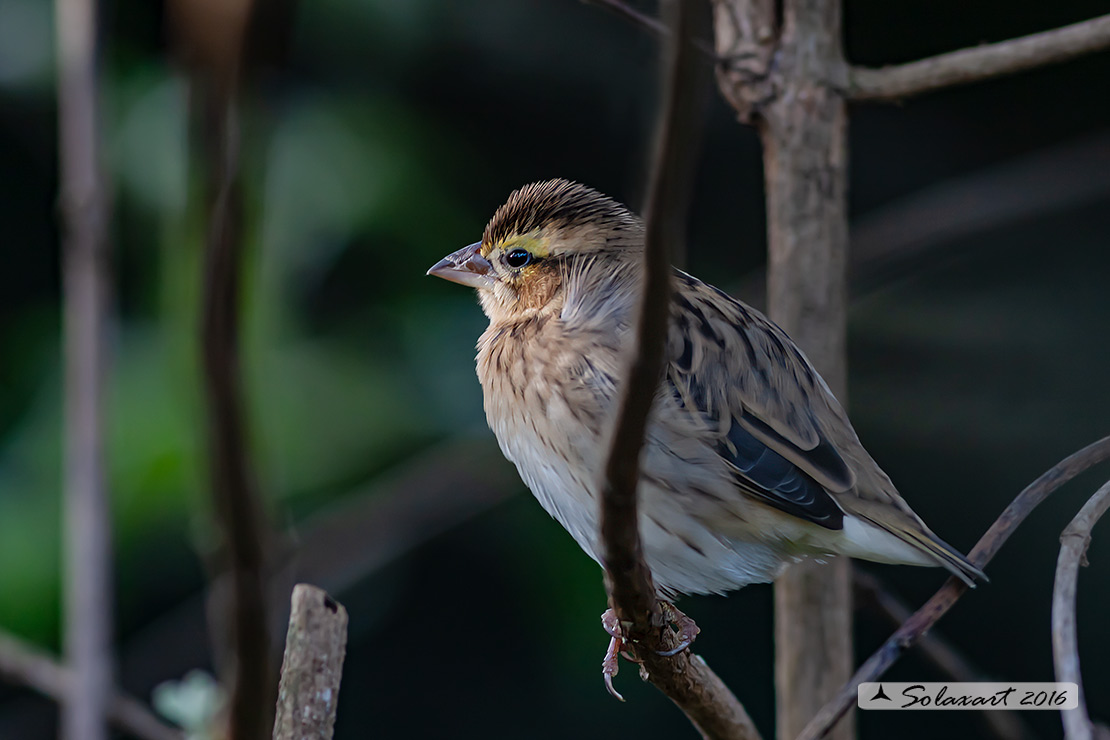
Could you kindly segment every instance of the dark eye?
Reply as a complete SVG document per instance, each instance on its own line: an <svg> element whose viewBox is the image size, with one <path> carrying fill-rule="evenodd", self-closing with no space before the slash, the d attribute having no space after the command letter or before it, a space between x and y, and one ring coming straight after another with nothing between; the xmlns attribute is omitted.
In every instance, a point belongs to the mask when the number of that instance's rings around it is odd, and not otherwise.
<svg viewBox="0 0 1110 740"><path fill-rule="evenodd" d="M518 248L511 251L505 257L506 263L513 268L520 268L530 264L533 260L533 255L527 250Z"/></svg>

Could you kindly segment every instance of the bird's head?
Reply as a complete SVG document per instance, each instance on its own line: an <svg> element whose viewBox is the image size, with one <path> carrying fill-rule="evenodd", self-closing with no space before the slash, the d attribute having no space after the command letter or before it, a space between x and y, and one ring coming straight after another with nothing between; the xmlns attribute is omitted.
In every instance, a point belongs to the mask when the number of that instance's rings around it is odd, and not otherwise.
<svg viewBox="0 0 1110 740"><path fill-rule="evenodd" d="M556 179L527 185L512 193L486 226L481 240L449 255L428 270L428 274L477 288L484 312L493 320L504 320L557 305L571 283L622 270L626 264L637 264L642 250L643 237L641 220L620 203L583 185L562 179Z"/></svg>

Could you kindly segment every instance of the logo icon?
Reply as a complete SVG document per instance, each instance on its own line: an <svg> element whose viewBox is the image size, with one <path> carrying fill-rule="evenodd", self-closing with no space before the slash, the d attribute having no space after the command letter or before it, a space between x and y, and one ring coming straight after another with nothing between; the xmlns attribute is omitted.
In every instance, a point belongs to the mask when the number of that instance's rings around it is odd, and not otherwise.
<svg viewBox="0 0 1110 740"><path fill-rule="evenodd" d="M871 701L882 700L889 701L893 701L885 692L881 683L878 686L878 690L875 695L871 697Z"/></svg>

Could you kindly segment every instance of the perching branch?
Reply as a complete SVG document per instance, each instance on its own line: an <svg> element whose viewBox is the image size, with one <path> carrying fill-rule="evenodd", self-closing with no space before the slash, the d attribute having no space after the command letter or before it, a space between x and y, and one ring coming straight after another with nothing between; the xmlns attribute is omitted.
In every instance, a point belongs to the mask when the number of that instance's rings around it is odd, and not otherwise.
<svg viewBox="0 0 1110 740"><path fill-rule="evenodd" d="M837 721L856 702L857 688L860 683L875 681L887 670L939 620L968 589L967 585L955 577L950 577L937 593L916 612L858 669L849 682L844 685L833 700L824 706L799 735L798 740L815 740L825 736ZM1110 437L1106 437L1069 456L1043 474L1021 492L996 520L968 555L969 561L981 569L985 567L1020 523L1051 493L1084 471L1110 458Z"/></svg>
<svg viewBox="0 0 1110 740"><path fill-rule="evenodd" d="M1080 565L1087 565L1086 552L1090 543L1092 528L1110 506L1110 482L1107 482L1090 498L1060 535L1061 547L1057 563L1052 603L1052 641L1056 681L1075 683L1079 688L1079 708L1061 712L1066 740L1091 740L1096 733L1087 710L1079 662L1076 611L1076 604L1078 573Z"/></svg>
<svg viewBox="0 0 1110 740"><path fill-rule="evenodd" d="M848 71L847 97L852 100L897 100L947 87L985 80L1041 66L1063 62L1097 51L1110 48L1110 14L1056 29L1000 42L956 51L913 62L873 69L852 66Z"/></svg>
<svg viewBox="0 0 1110 740"><path fill-rule="evenodd" d="M78 675L74 671L59 664L49 656L10 635L0 633L0 680L19 686L24 686L63 704L71 694ZM105 701L105 716L108 722L119 730L142 740L182 740L183 736L179 731L164 723L139 701L108 686L104 688Z"/></svg>
<svg viewBox="0 0 1110 740"><path fill-rule="evenodd" d="M660 634L662 619L651 574L644 560L639 532L637 490L640 457L649 413L654 401L663 367L663 353L668 323L671 288L669 255L660 222L660 202L668 196L666 174L670 162L670 137L674 134L675 98L677 92L669 83L682 53L682 44L674 44L675 34L670 34L670 45L675 47L672 68L667 72L660 129L649 183L646 207L644 283L638 309L635 350L624 385L619 410L602 481L601 510L601 531L605 554L604 561L612 605L630 641L646 641ZM683 7L683 0L667 0Z"/></svg>
<svg viewBox="0 0 1110 740"><path fill-rule="evenodd" d="M637 484L640 458L647 422L663 368L663 353L669 318L671 269L663 215L671 212L667 205L674 197L672 175L684 153L680 145L684 131L688 130L692 108L683 97L689 93L676 84L683 76L683 66L692 63L690 45L678 41L687 37L692 11L689 0L670 0L664 8L674 19L669 37L670 46L658 135L645 208L645 273L636 332L635 351L624 387L601 487L601 531L610 600L624 635L642 662L643 675L681 707L705 738L754 738L759 736L742 706L702 660L690 656L689 650L667 658L658 654L674 648L674 634L664 624L650 571L644 560L638 525Z"/></svg>
<svg viewBox="0 0 1110 740"><path fill-rule="evenodd" d="M103 397L108 352L105 334L110 288L107 241L109 214L100 161L98 81L96 58L96 0L56 0L60 206L63 218L64 348L65 373L64 392L64 634L65 658L73 673L61 706L61 737L65 740L104 740L112 674L112 635L111 526L105 481Z"/></svg>
<svg viewBox="0 0 1110 740"><path fill-rule="evenodd" d="M347 639L347 611L323 590L307 584L299 584L293 588L292 605L281 676L273 735L273 740L331 740L333 733Z"/></svg>

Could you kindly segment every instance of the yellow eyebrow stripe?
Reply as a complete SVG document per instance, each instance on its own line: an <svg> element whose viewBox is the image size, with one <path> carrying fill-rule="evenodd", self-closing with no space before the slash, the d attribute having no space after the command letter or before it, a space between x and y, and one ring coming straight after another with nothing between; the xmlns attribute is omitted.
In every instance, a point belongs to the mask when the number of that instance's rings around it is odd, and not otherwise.
<svg viewBox="0 0 1110 740"><path fill-rule="evenodd" d="M538 258L546 258L550 252L547 241L539 232L533 232L526 235L514 235L504 240L497 245L502 251L507 252L519 248L525 249Z"/></svg>

